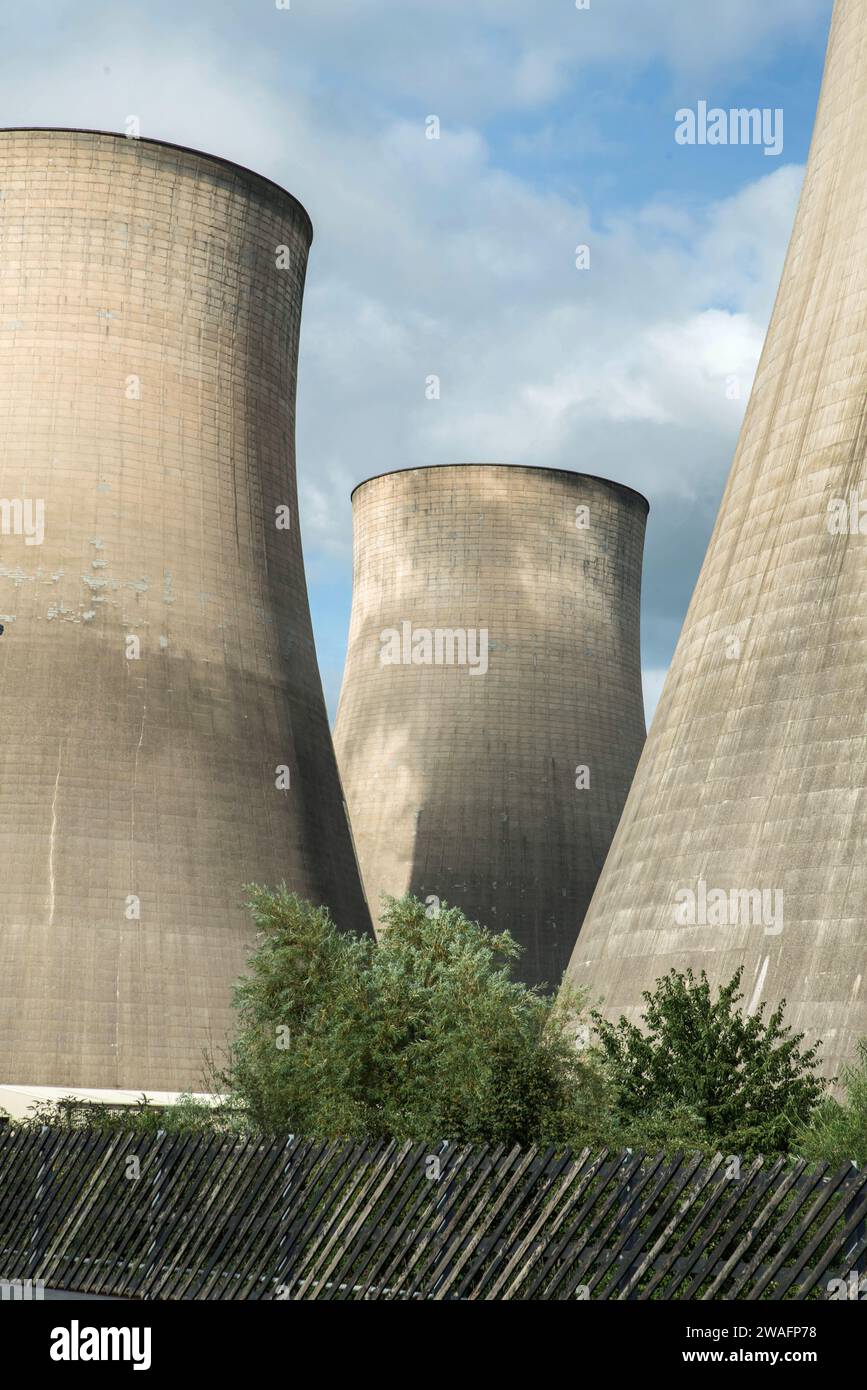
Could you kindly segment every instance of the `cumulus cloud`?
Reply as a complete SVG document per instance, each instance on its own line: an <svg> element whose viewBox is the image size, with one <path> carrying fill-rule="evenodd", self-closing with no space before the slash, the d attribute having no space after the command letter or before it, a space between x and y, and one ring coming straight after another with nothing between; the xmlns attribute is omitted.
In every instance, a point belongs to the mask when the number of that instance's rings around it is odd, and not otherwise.
<svg viewBox="0 0 867 1390"><path fill-rule="evenodd" d="M269 174L302 198L317 226L303 322L298 414L302 525L312 588L321 582L345 613L350 577L350 487L369 474L407 465L481 459L569 468L613 476L651 497L644 613L647 700L653 704L698 569L735 444L775 292L803 170L777 167L725 198L686 201L662 192L614 210L580 178L550 183L504 157L555 148L562 111L542 126L521 126L521 113L542 112L594 66L613 82L662 63L673 86L758 70L770 47L818 37L830 11L824 0L733 0L709 6L690 0L608 0L580 13L572 4L495 0L293 0L290 11L228 3L79 5L35 0L0 33L3 124L78 125L121 130L128 114L140 115L143 134L209 149ZM345 620L330 614L323 668L335 673ZM444 105L441 140L425 140L424 117ZM609 135L602 126L589 129L583 156L604 150ZM509 139L488 124L496 113L515 121ZM591 249L590 270L575 269L576 246ZM430 376L441 379L440 399L425 399Z"/></svg>

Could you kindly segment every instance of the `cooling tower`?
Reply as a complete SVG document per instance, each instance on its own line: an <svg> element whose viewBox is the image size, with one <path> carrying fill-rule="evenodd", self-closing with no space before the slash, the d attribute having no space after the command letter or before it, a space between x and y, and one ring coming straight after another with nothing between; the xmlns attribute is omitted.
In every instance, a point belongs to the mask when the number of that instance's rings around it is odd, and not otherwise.
<svg viewBox="0 0 867 1390"><path fill-rule="evenodd" d="M867 7L862 0L838 0L813 145L782 282L720 513L627 805L570 963L570 977L604 996L608 1015L639 1016L642 992L670 968L705 968L714 982L726 981L742 963L747 1008L788 999L787 1019L810 1040L825 1039L825 1069L834 1074L867 1030L867 704L864 691L867 668L867 258Z"/></svg>
<svg viewBox="0 0 867 1390"><path fill-rule="evenodd" d="M9 1082L173 1090L200 1085L202 1048L220 1049L231 1023L230 992L254 940L241 885L281 881L332 910L341 927L363 927L368 920L345 816L313 645L298 526L294 469L294 408L299 321L311 225L300 203L271 182L225 161L167 144L91 132L33 130L0 132L0 391L2 395L0 635L0 1079Z"/></svg>
<svg viewBox="0 0 867 1390"><path fill-rule="evenodd" d="M588 904L623 805L645 736L639 654L640 582L647 502L628 487L575 473L529 467L467 464L402 470L373 478L354 490L354 586L347 661L335 730L335 743L368 901L377 919L382 895L412 894L456 906L492 930L509 930L525 949L516 973L531 983L558 985L574 940L574 915Z"/></svg>

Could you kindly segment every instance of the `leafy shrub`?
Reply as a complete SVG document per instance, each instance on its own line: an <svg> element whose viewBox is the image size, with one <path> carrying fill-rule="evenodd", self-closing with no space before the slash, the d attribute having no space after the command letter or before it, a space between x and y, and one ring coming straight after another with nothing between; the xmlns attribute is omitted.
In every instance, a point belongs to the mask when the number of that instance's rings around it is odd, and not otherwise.
<svg viewBox="0 0 867 1390"><path fill-rule="evenodd" d="M860 1165L867 1162L867 1039L861 1039L858 1045L858 1054L855 1062L844 1068L840 1078L844 1096L842 1101L830 1096L823 1100L797 1134L794 1146L801 1156L812 1161L826 1161L835 1168L850 1160Z"/></svg>
<svg viewBox="0 0 867 1390"><path fill-rule="evenodd" d="M254 1124L271 1133L286 1130L325 1136L391 1135L399 1139L464 1142L565 1144L601 1135L604 1085L593 1059L576 1050L571 1032L582 1003L578 997L558 1003L510 978L520 948L507 933L495 934L446 906L433 915L416 898L386 899L381 943L339 932L327 913L285 891L253 887L250 902L260 934L247 976L236 989L239 1030L224 1079L227 1088L242 1099Z"/></svg>
<svg viewBox="0 0 867 1390"><path fill-rule="evenodd" d="M107 1133L133 1132L148 1135L162 1133L207 1133L237 1129L242 1119L225 1101L211 1105L189 1094L182 1095L171 1105L151 1105L144 1094L134 1105L107 1105L98 1101L83 1100L72 1095L49 1101L38 1102L31 1106L26 1118L18 1123L25 1128L39 1128L46 1126L68 1129L87 1129Z"/></svg>
<svg viewBox="0 0 867 1390"><path fill-rule="evenodd" d="M818 1045L801 1052L803 1034L791 1035L791 1029L783 1026L784 1000L766 1021L764 1004L751 1017L739 1009L741 968L713 999L705 971L697 982L691 970L683 974L674 970L657 980L654 993L644 992L643 1031L623 1018L615 1025L592 1013L612 1088L620 1132L664 1131L667 1116L675 1116L686 1136L705 1137L701 1146L735 1154L788 1152L794 1137L822 1096L826 1082L812 1074L818 1065Z"/></svg>

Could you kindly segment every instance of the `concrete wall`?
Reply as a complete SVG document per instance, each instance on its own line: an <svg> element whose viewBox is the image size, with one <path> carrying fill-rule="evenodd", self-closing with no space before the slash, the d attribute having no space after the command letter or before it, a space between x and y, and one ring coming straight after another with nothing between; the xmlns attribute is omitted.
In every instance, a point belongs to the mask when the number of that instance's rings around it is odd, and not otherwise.
<svg viewBox="0 0 867 1390"><path fill-rule="evenodd" d="M28 546L24 535L0 534L0 973L0 1080L91 1087L201 1088L201 1047L221 1044L230 1025L229 996L253 940L241 884L280 881L331 907L342 927L368 923L343 808L312 639L297 516L294 468L294 409L299 320L311 226L298 201L265 179L215 158L157 143L91 132L0 132L0 498L44 501L44 542ZM276 507L290 508L291 530L276 529ZM278 765L289 767L290 790L275 787ZM277 246L288 247L290 268L277 269ZM130 636L140 641L140 657L129 659Z"/></svg>
<svg viewBox="0 0 867 1390"><path fill-rule="evenodd" d="M624 815L572 958L569 976L605 994L608 1013L638 1016L642 991L670 967L706 968L713 981L726 980L743 962L747 1003L789 1001L788 1018L811 1039L824 1038L827 1071L836 1072L867 1027L867 534L830 534L828 505L855 494L867 501L867 13L863 0L838 0L816 130L797 219L767 340L720 513ZM707 924L679 924L674 915L681 889L698 894L712 889L781 892L782 930L770 914L749 910L707 910Z"/></svg>
<svg viewBox="0 0 867 1390"><path fill-rule="evenodd" d="M517 973L529 981L558 985L620 814L645 735L639 655L640 578L647 503L630 489L579 474L534 468L471 464L406 470L374 478L354 490L354 589L347 661L335 731L335 743L370 908L377 918L382 893L446 900L493 930L509 929L526 949ZM476 673L466 664L431 664L382 664L384 630L459 629L476 634ZM589 766L590 787L576 789L577 766ZM487 671L483 674L481 629L488 633ZM587 529L577 527L581 505L590 509ZM415 650L425 656L423 636Z"/></svg>

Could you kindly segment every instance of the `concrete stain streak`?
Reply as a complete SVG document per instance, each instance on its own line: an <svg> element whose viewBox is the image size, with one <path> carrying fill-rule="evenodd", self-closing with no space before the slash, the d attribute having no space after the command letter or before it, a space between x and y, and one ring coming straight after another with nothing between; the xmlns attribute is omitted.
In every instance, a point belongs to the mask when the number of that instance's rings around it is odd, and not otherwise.
<svg viewBox="0 0 867 1390"><path fill-rule="evenodd" d="M765 957L762 963L756 983L746 1012L748 1016L754 1015L758 1009L761 1002L761 998L767 977L770 960L770 957Z"/></svg>
<svg viewBox="0 0 867 1390"><path fill-rule="evenodd" d="M57 804L61 771L61 767L63 747L62 742L59 746L57 768L52 803L50 840L49 845L48 874L49 880L49 926L54 926L55 904L55 874L54 859L57 824Z"/></svg>

